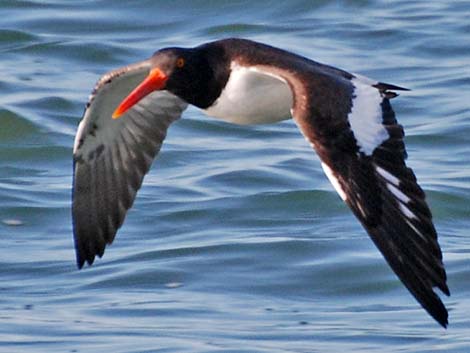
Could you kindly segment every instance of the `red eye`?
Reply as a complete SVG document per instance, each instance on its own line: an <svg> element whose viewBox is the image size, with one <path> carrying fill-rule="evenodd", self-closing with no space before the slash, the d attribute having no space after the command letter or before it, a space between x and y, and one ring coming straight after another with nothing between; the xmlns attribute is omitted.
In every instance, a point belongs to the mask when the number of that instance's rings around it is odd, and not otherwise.
<svg viewBox="0 0 470 353"><path fill-rule="evenodd" d="M176 62L176 66L179 68L182 68L184 66L185 62L184 58L178 58Z"/></svg>

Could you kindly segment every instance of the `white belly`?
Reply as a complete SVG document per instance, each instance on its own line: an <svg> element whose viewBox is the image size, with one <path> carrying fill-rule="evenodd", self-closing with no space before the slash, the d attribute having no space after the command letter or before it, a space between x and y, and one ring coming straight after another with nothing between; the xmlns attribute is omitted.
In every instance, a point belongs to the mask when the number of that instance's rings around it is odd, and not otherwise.
<svg viewBox="0 0 470 353"><path fill-rule="evenodd" d="M233 63L230 77L221 95L214 104L204 111L209 115L231 123L244 125L249 124L261 124L277 122L291 118L290 112L293 102L292 92L286 81L282 78L272 74L264 72L255 68L247 68Z"/></svg>

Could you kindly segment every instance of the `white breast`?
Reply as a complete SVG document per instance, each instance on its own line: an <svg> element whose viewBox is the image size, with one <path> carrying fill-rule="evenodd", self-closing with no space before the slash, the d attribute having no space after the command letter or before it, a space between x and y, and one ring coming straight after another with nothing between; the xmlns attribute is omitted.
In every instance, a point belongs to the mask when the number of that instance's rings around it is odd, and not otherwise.
<svg viewBox="0 0 470 353"><path fill-rule="evenodd" d="M212 106L205 110L206 114L232 123L244 125L249 124L257 124L272 123L291 118L290 110L293 103L293 96L290 87L283 78L261 70L255 67L244 67L232 62L231 74L227 83L220 96Z"/></svg>

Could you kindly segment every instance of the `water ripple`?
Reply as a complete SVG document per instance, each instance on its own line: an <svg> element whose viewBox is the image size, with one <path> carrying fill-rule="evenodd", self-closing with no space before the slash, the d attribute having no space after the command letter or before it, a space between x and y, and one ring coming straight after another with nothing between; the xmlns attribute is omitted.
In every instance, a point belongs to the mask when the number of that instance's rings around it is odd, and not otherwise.
<svg viewBox="0 0 470 353"><path fill-rule="evenodd" d="M257 1L128 1L2 0L0 6L2 25L0 31L0 92L0 235L4 249L0 264L0 351L10 352L300 352L464 352L468 347L469 276L470 154L470 119L468 101L470 46L467 1L390 2L385 0ZM70 209L73 137L90 91L102 73L149 56L161 46L190 46L227 36L241 36L263 41L338 67L413 89L392 102L405 131L410 163L427 194L443 251L452 297L445 300L450 310L450 328L446 331L439 329L400 284L363 230L326 181L317 158L291 120L271 126L234 126L206 118L196 109L188 109L186 116L171 127L163 148L115 242L91 269L75 270Z"/></svg>

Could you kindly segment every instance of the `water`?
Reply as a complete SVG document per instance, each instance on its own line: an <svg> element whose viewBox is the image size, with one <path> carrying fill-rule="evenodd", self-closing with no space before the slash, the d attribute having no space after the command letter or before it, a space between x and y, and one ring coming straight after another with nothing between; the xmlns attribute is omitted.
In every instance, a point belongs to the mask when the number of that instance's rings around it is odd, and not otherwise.
<svg viewBox="0 0 470 353"><path fill-rule="evenodd" d="M465 352L470 345L470 281L470 217L470 113L467 100L470 83L470 4L466 1L301 1L154 1L24 1L4 0L0 1L0 126L0 236L3 247L0 265L0 352L372 352ZM105 71L148 57L156 49L170 45L190 46L228 36L246 37L279 46L329 64L412 89L393 101L398 117L406 129L409 160L428 196L440 237L452 295L444 300L450 311L449 330L441 329L408 294L325 178L316 157L291 121L270 126L238 127L211 120L192 108L170 130L165 145L115 242L93 267L80 271L75 268L70 213L71 157L74 134L93 84Z"/></svg>

